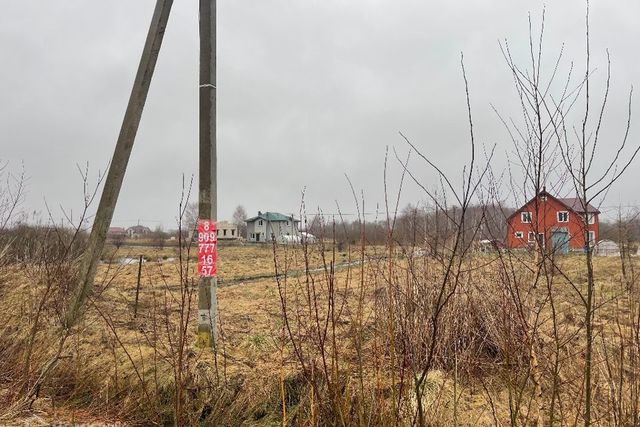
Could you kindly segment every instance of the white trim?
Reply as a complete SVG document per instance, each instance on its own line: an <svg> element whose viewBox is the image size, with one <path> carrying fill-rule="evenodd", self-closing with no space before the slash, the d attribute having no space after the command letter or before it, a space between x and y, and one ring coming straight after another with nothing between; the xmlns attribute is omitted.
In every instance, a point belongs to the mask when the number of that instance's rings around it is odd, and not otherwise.
<svg viewBox="0 0 640 427"><path fill-rule="evenodd" d="M532 217L531 212L527 211L523 212L521 212L521 222L524 223L531 223Z"/></svg>
<svg viewBox="0 0 640 427"><path fill-rule="evenodd" d="M569 221L569 211L557 211L557 222L562 223L568 223ZM561 218L561 214L566 214L566 220L562 220Z"/></svg>
<svg viewBox="0 0 640 427"><path fill-rule="evenodd" d="M517 231L515 233L514 232L515 238L519 239L523 239L524 235L522 231Z"/></svg>
<svg viewBox="0 0 640 427"><path fill-rule="evenodd" d="M538 240L537 241L539 245L541 242L542 248L546 248L546 238L545 233L537 233Z"/></svg>
<svg viewBox="0 0 640 427"><path fill-rule="evenodd" d="M535 238L536 233L532 231L529 231L528 234L528 239L527 237L528 242L534 242L536 241Z"/></svg>

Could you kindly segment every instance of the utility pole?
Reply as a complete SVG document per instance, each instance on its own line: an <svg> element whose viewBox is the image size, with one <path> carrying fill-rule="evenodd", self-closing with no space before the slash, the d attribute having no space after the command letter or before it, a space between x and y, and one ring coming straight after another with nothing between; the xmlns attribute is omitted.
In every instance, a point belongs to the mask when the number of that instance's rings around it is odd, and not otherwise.
<svg viewBox="0 0 640 427"><path fill-rule="evenodd" d="M199 218L217 221L217 166L216 141L216 0L200 0L199 7L200 56L199 115ZM198 307L199 311L197 346L205 348L211 348L215 347L217 328L217 277L200 277L198 292Z"/></svg>
<svg viewBox="0 0 640 427"><path fill-rule="evenodd" d="M82 314L86 300L92 292L97 265L101 255L112 218L143 111L152 78L168 20L173 0L157 0L147 37L121 128L105 182L98 208L91 231L87 246L80 265L78 280L72 295L65 318L65 328L71 328L78 321Z"/></svg>

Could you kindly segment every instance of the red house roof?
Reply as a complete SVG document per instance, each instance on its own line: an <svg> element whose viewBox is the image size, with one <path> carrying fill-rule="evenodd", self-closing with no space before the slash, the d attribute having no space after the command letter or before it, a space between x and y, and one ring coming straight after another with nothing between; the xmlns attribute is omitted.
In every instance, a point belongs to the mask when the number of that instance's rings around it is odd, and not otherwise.
<svg viewBox="0 0 640 427"><path fill-rule="evenodd" d="M575 212L581 213L584 212L584 204L583 199L579 197L573 198L564 198L556 199ZM586 213L594 213L598 214L601 212L596 208L591 205L592 204L587 204L586 209Z"/></svg>
<svg viewBox="0 0 640 427"><path fill-rule="evenodd" d="M551 195L544 190L540 192L539 196L546 196L551 198L557 201L568 209L577 213L584 213L583 205L584 207L583 199L579 197L571 198L557 198ZM509 220L521 211L525 207L527 206L537 198L533 197L523 205L511 214L506 220ZM599 210L590 204L587 204L587 213L599 214L601 212Z"/></svg>

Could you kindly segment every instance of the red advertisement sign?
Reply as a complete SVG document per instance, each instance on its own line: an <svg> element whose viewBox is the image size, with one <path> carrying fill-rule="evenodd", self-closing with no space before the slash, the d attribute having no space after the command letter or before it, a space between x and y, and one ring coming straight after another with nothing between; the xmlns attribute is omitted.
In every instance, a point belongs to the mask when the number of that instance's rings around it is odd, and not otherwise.
<svg viewBox="0 0 640 427"><path fill-rule="evenodd" d="M216 263L217 259L217 240L216 225L214 221L206 219L200 219L198 222L197 233L198 231L198 273L200 277L215 277L217 274L217 267Z"/></svg>

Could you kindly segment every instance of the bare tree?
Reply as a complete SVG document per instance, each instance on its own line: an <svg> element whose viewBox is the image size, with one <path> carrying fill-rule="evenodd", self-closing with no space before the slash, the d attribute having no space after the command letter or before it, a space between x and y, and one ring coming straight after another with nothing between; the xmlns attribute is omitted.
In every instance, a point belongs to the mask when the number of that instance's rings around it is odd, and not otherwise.
<svg viewBox="0 0 640 427"><path fill-rule="evenodd" d="M161 225L158 225L152 232L150 236L152 243L152 245L161 249L164 248L166 237L167 239L167 233L166 233Z"/></svg>
<svg viewBox="0 0 640 427"><path fill-rule="evenodd" d="M247 219L247 213L243 205L238 205L235 210L232 216L232 220L234 224L238 227L238 231L239 235L246 238L246 224L245 220Z"/></svg>
<svg viewBox="0 0 640 427"><path fill-rule="evenodd" d="M184 210L183 224L182 228L187 234L191 234L195 229L197 225L198 215L198 202L189 202L186 206Z"/></svg>
<svg viewBox="0 0 640 427"><path fill-rule="evenodd" d="M12 243L12 239L5 235L6 230L17 218L16 212L23 199L25 182L24 171L17 176L12 174L7 171L8 163L0 163L0 265L3 259Z"/></svg>

